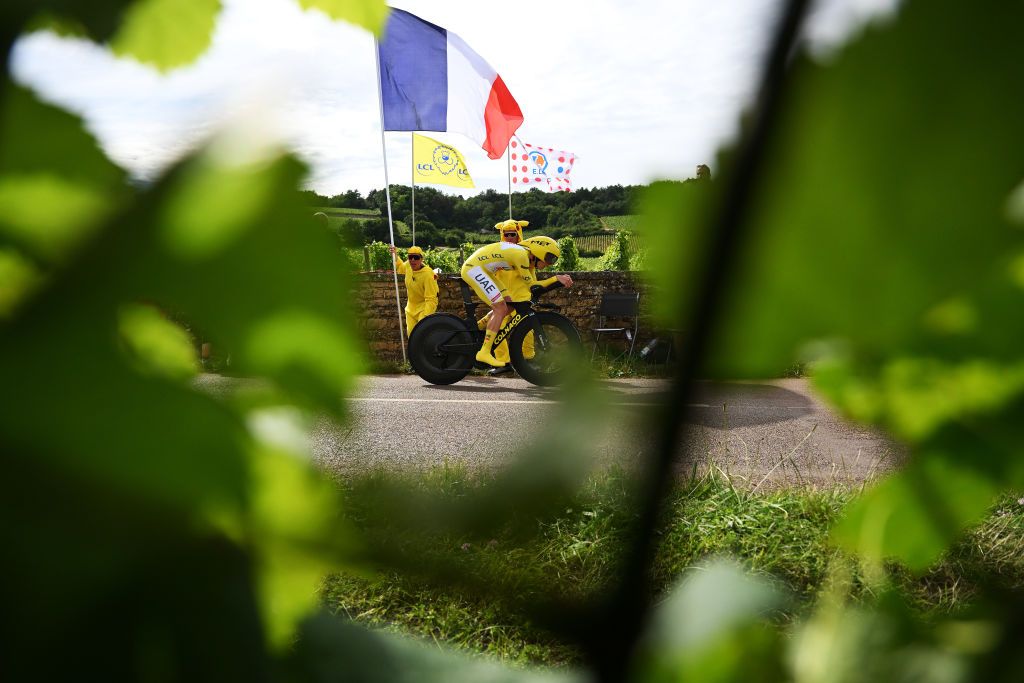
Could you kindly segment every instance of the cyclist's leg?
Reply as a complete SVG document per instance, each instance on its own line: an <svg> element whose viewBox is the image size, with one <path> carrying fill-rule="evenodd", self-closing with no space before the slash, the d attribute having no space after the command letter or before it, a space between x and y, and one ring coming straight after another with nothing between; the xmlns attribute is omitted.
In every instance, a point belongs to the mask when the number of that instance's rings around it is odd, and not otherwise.
<svg viewBox="0 0 1024 683"><path fill-rule="evenodd" d="M490 349L496 334L500 327L501 321L508 312L498 284L479 266L468 267L463 266L461 274L463 280L467 282L481 300L491 306L492 314L486 325L483 345L476 355L476 360L497 367L505 365L492 354Z"/></svg>
<svg viewBox="0 0 1024 683"><path fill-rule="evenodd" d="M510 357L508 345L508 341L506 340L501 343L494 351L495 357L504 364L510 363ZM511 313L502 320L499 329L503 328L507 324L511 317Z"/></svg>
<svg viewBox="0 0 1024 683"><path fill-rule="evenodd" d="M521 278L516 277L514 281L509 282L508 288L512 301L518 302L527 301L531 298L531 294L527 285L523 282ZM524 357L531 360L535 356L534 345L534 336L531 330L525 338L522 345ZM507 341L503 345L506 362L511 362L508 353ZM502 322L502 327L509 321L507 319Z"/></svg>
<svg viewBox="0 0 1024 683"><path fill-rule="evenodd" d="M494 354L497 359L506 365L510 362L510 355L507 340L494 349ZM511 283L508 271L497 271L494 275L496 281L507 288ZM501 322L498 329L503 328L509 321L513 312L510 311ZM516 280L520 279L514 272L512 275Z"/></svg>

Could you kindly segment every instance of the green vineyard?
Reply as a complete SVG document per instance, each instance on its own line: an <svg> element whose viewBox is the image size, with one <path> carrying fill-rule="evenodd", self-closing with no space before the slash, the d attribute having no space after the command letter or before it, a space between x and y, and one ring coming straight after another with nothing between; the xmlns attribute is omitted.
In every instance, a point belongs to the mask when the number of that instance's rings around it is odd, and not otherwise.
<svg viewBox="0 0 1024 683"><path fill-rule="evenodd" d="M574 236L577 247L581 254L594 254L599 253L603 254L607 249L614 237L614 233L603 233L605 234ZM631 234L628 241L631 253L636 253L640 246L640 240L636 234Z"/></svg>

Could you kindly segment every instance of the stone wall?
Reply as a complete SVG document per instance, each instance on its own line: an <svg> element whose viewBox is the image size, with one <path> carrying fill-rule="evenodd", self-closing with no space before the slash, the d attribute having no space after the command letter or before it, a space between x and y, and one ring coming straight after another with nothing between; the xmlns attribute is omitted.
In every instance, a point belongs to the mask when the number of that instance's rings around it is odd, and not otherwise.
<svg viewBox="0 0 1024 683"><path fill-rule="evenodd" d="M604 292L640 292L640 331L636 348L637 352L652 335L652 327L647 313L648 287L636 274L610 271L600 272L570 272L574 282L573 288L558 289L546 295L543 300L561 306L561 312L572 320L580 330L586 343L592 339L588 330L596 325L596 313ZM360 274L356 276L353 304L359 319L359 326L368 344L372 359L383 362L401 362L402 353L399 343L400 334L396 314L395 291L393 277L390 271ZM457 275L441 274L438 281L440 290L438 311L453 313L463 318L465 312ZM400 276L399 288L403 309L406 301L404 283ZM477 310L481 317L487 311L481 303Z"/></svg>

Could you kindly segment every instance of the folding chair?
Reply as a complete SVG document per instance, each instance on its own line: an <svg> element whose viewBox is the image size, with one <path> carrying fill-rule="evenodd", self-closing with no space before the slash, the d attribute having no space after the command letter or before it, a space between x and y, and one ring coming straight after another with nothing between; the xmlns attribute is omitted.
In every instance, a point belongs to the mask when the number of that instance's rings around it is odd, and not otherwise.
<svg viewBox="0 0 1024 683"><path fill-rule="evenodd" d="M628 350L624 352L628 359L632 355L635 344L638 327L639 303L639 293L625 292L618 293L605 293L602 297L601 303L597 313L598 318L597 327L589 328L594 336L594 348L591 360L595 358L601 336L621 334L629 345ZM610 327L608 321L612 319L631 322L628 326Z"/></svg>

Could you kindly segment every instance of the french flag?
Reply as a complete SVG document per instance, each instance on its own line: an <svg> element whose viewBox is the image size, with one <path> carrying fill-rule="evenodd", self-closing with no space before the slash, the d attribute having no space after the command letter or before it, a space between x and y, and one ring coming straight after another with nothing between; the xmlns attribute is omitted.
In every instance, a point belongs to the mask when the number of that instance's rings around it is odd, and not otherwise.
<svg viewBox="0 0 1024 683"><path fill-rule="evenodd" d="M492 160L501 157L510 139L524 120L519 106L495 70L457 35L405 11L392 8L378 50L380 66L380 83L385 131L435 131L460 133L478 142Z"/></svg>

